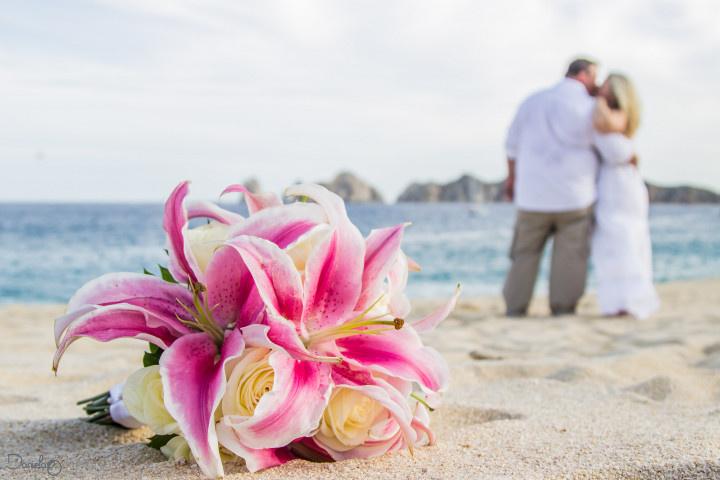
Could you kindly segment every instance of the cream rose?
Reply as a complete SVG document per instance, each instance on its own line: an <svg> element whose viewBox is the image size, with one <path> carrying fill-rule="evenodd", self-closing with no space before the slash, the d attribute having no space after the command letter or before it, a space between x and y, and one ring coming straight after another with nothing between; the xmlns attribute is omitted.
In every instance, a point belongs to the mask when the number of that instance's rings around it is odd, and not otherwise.
<svg viewBox="0 0 720 480"><path fill-rule="evenodd" d="M253 415L256 407L263 395L272 390L274 381L274 371L268 362L270 349L252 347L247 349L239 361L232 366L225 393L222 400L221 405L223 415L237 415L249 417Z"/></svg>
<svg viewBox="0 0 720 480"><path fill-rule="evenodd" d="M157 434L163 435L180 433L177 423L168 412L164 404L162 383L158 364L135 371L127 380L123 390L123 400L128 411L136 419L149 427Z"/></svg>
<svg viewBox="0 0 720 480"><path fill-rule="evenodd" d="M205 225L188 230L186 234L186 239L201 271L205 272L212 256L220 245L222 245L227 238L229 226L218 222L213 221Z"/></svg>
<svg viewBox="0 0 720 480"><path fill-rule="evenodd" d="M388 417L386 409L377 401L353 389L337 387L333 392L323 415L319 429L315 436L317 441L335 451L340 452L347 451L364 444L371 437L373 428L379 421Z"/></svg>
<svg viewBox="0 0 720 480"><path fill-rule="evenodd" d="M178 435L169 440L166 444L160 448L160 451L170 460L176 463L185 463L194 461L190 448L186 440L183 436Z"/></svg>
<svg viewBox="0 0 720 480"><path fill-rule="evenodd" d="M320 224L315 227L303 235L286 247L285 252L289 255L298 271L302 274L304 272L307 261L317 245L324 240L326 236L330 233L331 229L328 224Z"/></svg>

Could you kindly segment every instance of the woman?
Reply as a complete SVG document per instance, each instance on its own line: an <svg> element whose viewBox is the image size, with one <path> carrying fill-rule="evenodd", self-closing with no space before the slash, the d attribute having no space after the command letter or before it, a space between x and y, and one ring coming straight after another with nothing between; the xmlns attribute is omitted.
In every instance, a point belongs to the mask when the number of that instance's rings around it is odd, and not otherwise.
<svg viewBox="0 0 720 480"><path fill-rule="evenodd" d="M630 314L638 318L646 318L659 307L659 301L652 282L652 258L648 216L648 194L647 189L638 171L632 138L639 125L639 102L633 86L628 78L619 74L610 74L600 89L593 119L596 131L595 144L601 159L600 171L598 181L598 199L595 210L596 224L592 240L592 259L597 281L598 301L603 315L615 315Z"/></svg>

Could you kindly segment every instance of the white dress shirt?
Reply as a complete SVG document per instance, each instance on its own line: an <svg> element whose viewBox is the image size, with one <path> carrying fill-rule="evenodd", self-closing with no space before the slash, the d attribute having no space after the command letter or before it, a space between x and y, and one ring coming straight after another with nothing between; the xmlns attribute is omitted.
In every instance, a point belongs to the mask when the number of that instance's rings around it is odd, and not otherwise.
<svg viewBox="0 0 720 480"><path fill-rule="evenodd" d="M506 144L506 155L516 161L515 203L520 210L544 212L558 212L576 210L591 206L596 198L596 182L598 161L592 149L593 139L592 114L594 100L587 92L583 84L573 79L566 78L554 86L531 95L521 105L509 129Z"/></svg>

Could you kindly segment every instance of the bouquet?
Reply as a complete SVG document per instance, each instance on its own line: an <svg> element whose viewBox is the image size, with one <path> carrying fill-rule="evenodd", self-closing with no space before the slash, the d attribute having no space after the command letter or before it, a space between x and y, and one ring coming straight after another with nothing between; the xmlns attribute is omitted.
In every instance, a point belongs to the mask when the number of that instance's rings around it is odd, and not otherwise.
<svg viewBox="0 0 720 480"><path fill-rule="evenodd" d="M411 306L404 292L409 271L419 268L400 248L405 224L373 230L365 239L348 217L342 199L315 183L287 188L286 195L299 200L285 205L277 195L251 193L240 185L232 185L222 193L243 192L250 213L246 218L208 202L185 202L190 183L184 181L175 188L165 205L163 227L167 235L168 267L154 273L109 273L82 286L69 301L67 313L55 321L54 371L67 348L78 338L89 337L102 342L124 337L149 341L150 347L143 357L143 367L106 393L82 402L92 421L134 428L145 425L155 432L148 443L175 461L194 461L208 478L224 476L223 462L241 458L252 472L278 465L295 458L332 461L373 457L434 442L428 413L448 384L448 365L436 350L423 345L418 333L432 330L453 310L460 288L446 304L422 319L406 321ZM207 218L207 224L190 229L189 219Z"/></svg>

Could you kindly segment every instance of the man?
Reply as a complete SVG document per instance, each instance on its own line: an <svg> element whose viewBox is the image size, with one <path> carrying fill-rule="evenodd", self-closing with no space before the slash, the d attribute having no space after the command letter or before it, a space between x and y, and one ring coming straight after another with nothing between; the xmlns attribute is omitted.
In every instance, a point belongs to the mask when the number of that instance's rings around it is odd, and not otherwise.
<svg viewBox="0 0 720 480"><path fill-rule="evenodd" d="M503 290L508 316L525 316L531 299L542 253L548 239L553 236L553 246L550 277L550 306L553 315L572 314L585 289L592 218L592 206L596 197L597 160L592 148L592 115L597 67L595 62L581 58L570 63L565 78L554 86L530 96L521 105L509 129L506 144L508 175L505 187L507 196L515 202L517 215L510 255L512 262Z"/></svg>

